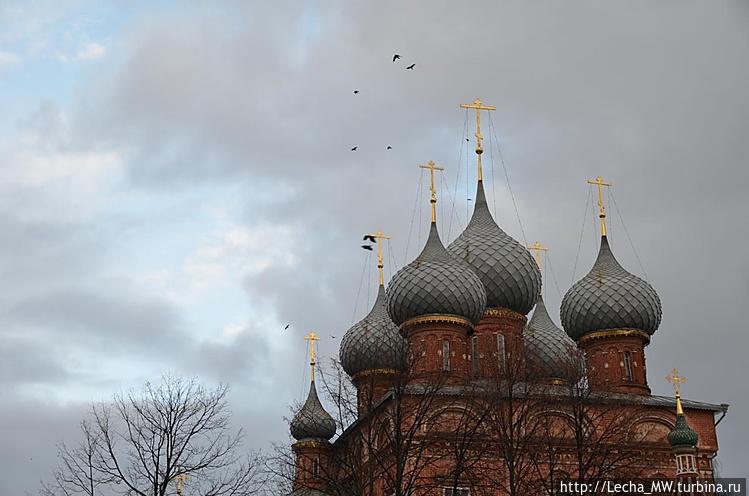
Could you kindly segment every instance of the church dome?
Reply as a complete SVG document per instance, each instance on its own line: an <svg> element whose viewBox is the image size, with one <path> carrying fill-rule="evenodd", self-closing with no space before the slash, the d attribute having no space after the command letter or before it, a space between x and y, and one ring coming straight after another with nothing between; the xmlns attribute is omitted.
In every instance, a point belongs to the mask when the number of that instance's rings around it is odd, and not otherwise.
<svg viewBox="0 0 749 496"><path fill-rule="evenodd" d="M517 241L504 232L495 222L488 208L482 182L478 182L475 207L472 217L465 230L448 248L451 253L468 263L480 278L486 290L488 308L504 308L526 315L534 307L541 288L541 274L529 252Z"/></svg>
<svg viewBox="0 0 749 496"><path fill-rule="evenodd" d="M667 438L670 445L675 448L684 446L693 447L697 445L698 441L698 434L689 426L683 413L678 413L675 426L668 435Z"/></svg>
<svg viewBox="0 0 749 496"><path fill-rule="evenodd" d="M388 314L386 304L386 297L384 288L380 284L377 297L373 307L367 316L348 330L342 338L339 353L341 365L349 376L353 376L361 372L375 370L392 370L401 371L405 369L405 357L406 343L399 330Z"/></svg>
<svg viewBox="0 0 749 496"><path fill-rule="evenodd" d="M334 436L336 432L336 424L334 420L323 407L318 397L315 386L314 380L311 381L310 390L307 399L301 409L294 417L290 423L290 428L292 436L299 441L307 439L317 439L328 440Z"/></svg>
<svg viewBox="0 0 749 496"><path fill-rule="evenodd" d="M524 332L524 339L528 362L528 366L531 372L539 374L539 379L546 380L565 380L571 378L571 374L576 374L580 370L572 370L576 347L575 342L571 340L563 330L556 326L548 314L543 298L539 295L534 312Z"/></svg>
<svg viewBox="0 0 749 496"><path fill-rule="evenodd" d="M650 284L622 268L611 251L606 236L603 235L598 256L590 272L570 288L563 298L561 306L561 318L564 329L573 340L578 341L587 334L605 330L640 330L651 336L657 329L660 323L662 312L660 300L655 290Z"/></svg>
<svg viewBox="0 0 749 496"><path fill-rule="evenodd" d="M486 293L482 282L473 270L466 263L450 254L440 240L434 221L424 248L419 256L412 262L398 271L389 284L386 297L388 312L392 320L398 325L416 317L432 315L445 315L461 317L475 324L481 319L486 305Z"/></svg>

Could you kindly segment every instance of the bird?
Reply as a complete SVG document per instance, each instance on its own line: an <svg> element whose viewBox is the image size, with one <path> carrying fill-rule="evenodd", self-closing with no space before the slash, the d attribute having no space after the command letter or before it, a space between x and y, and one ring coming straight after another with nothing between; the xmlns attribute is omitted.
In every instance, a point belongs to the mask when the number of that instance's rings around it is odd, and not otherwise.
<svg viewBox="0 0 749 496"><path fill-rule="evenodd" d="M351 151L354 152L357 150L357 146L355 146L351 148Z"/></svg>
<svg viewBox="0 0 749 496"><path fill-rule="evenodd" d="M354 90L353 92L354 94L358 94L359 92L359 90Z"/></svg>
<svg viewBox="0 0 749 496"><path fill-rule="evenodd" d="M289 328L290 324L287 324L284 328L284 330L287 330Z"/></svg>
<svg viewBox="0 0 749 496"><path fill-rule="evenodd" d="M390 150L392 149L392 146L387 146L387 149Z"/></svg>
<svg viewBox="0 0 749 496"><path fill-rule="evenodd" d="M396 60L401 58L401 55L397 54L394 54L392 61L395 62Z"/></svg>
<svg viewBox="0 0 749 496"><path fill-rule="evenodd" d="M417 63L414 63L406 67L407 70L413 70L416 64Z"/></svg>
<svg viewBox="0 0 749 496"><path fill-rule="evenodd" d="M377 242L375 238L371 235L365 235L363 238L364 241L366 241L368 240L374 243L376 243Z"/></svg>
<svg viewBox="0 0 749 496"><path fill-rule="evenodd" d="M336 336L331 335L329 336L333 339L336 339Z"/></svg>
<svg viewBox="0 0 749 496"><path fill-rule="evenodd" d="M474 201L470 198L467 198L467 201Z"/></svg>
<svg viewBox="0 0 749 496"><path fill-rule="evenodd" d="M470 139L468 138L466 138L466 141L470 141Z"/></svg>
<svg viewBox="0 0 749 496"><path fill-rule="evenodd" d="M361 249L362 248L369 251L373 251L373 249L371 245L361 245Z"/></svg>

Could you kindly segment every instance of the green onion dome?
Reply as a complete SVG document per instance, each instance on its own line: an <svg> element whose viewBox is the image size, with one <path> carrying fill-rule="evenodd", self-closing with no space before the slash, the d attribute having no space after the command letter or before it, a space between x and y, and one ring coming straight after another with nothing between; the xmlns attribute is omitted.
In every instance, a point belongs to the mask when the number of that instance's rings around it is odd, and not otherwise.
<svg viewBox="0 0 749 496"><path fill-rule="evenodd" d="M694 430L690 428L683 413L678 413L675 426L667 437L669 444L673 447L693 447L697 445L698 439L698 435Z"/></svg>

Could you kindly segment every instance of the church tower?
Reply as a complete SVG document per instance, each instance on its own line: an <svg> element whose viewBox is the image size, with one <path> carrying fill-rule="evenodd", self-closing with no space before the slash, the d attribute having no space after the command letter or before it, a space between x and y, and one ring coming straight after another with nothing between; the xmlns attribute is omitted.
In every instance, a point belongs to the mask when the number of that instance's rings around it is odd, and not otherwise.
<svg viewBox="0 0 749 496"><path fill-rule="evenodd" d="M536 379L543 383L558 385L576 383L583 371L583 364L579 362L575 343L552 320L548 313L543 298L543 293L539 294L534 312L524 332L524 341L526 353L526 364L528 376ZM548 251L548 248L542 246L537 242L528 249L535 251L537 267L541 270L540 251Z"/></svg>
<svg viewBox="0 0 749 496"><path fill-rule="evenodd" d="M332 467L332 447L329 441L336 434L336 423L329 413L325 410L320 401L315 387L314 372L316 356L315 351L315 342L320 339L313 332L304 338L310 342L311 381L308 396L300 411L295 415L290 424L291 436L297 441L291 446L295 456L294 492L290 494L314 494L309 491L327 491L331 471L336 467Z"/></svg>
<svg viewBox="0 0 749 496"><path fill-rule="evenodd" d="M343 336L339 351L339 359L344 370L351 378L357 390L357 400L359 417L363 416L395 383L399 375L406 371L406 341L402 336L398 327L392 320L387 312L383 273L383 244L389 237L380 232L367 236L378 241L378 252L379 286L376 300L369 314L349 329Z"/></svg>
<svg viewBox="0 0 749 496"><path fill-rule="evenodd" d="M666 378L670 382L672 382L675 390L676 402L676 424L667 437L671 450L675 457L677 482L681 482L684 487L689 487L696 483L699 475L696 459L698 435L688 424L682 406L680 391L680 384L684 384L685 380L684 375L680 375L675 368ZM695 494L692 492L680 492L674 494Z"/></svg>
<svg viewBox="0 0 749 496"><path fill-rule="evenodd" d="M468 382L470 371L467 352L467 340L475 325L482 317L486 304L486 293L480 279L467 263L449 253L440 240L436 224L436 191L434 185L434 170L443 170L430 161L428 166L419 166L430 170L431 186L431 226L425 246L417 258L396 273L388 286L387 297L388 313L408 340L408 357L413 379L417 381L427 380L431 377L439 377L450 383Z"/></svg>
<svg viewBox="0 0 749 496"><path fill-rule="evenodd" d="M561 303L561 320L566 333L584 350L589 386L593 389L601 389L625 393L649 395L644 350L660 323L662 313L660 300L654 288L647 282L625 270L618 262L611 251L606 233L602 186L611 186L599 177L589 183L598 185L602 237L598 256L590 272L568 290Z"/></svg>
<svg viewBox="0 0 749 496"><path fill-rule="evenodd" d="M526 316L535 305L541 288L541 275L532 258L524 246L508 235L496 224L488 208L483 184L482 159L483 154L480 115L481 110L495 110L494 106L484 106L477 98L473 104L461 104L462 108L476 109L476 124L478 181L473 214L465 230L448 247L449 252L467 263L479 277L486 290L486 309L471 338L469 349L472 376L477 378L487 376L498 370L507 372L510 365L517 370L525 370L524 359L523 330L527 321Z"/></svg>

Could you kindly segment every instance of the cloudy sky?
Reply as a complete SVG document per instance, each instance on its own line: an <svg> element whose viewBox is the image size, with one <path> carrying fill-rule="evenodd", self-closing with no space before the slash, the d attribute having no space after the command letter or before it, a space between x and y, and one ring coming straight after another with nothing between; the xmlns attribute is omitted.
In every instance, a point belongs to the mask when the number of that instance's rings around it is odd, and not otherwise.
<svg viewBox="0 0 749 496"><path fill-rule="evenodd" d="M519 2L183 1L0 1L0 486L4 495L34 492L55 461L55 442L73 438L89 403L158 378L165 369L210 383L229 382L236 421L248 430L248 445L260 448L288 439L288 405L303 399L308 379L303 336L313 330L322 336L321 355L334 358L343 332L368 311L376 292L375 259L359 247L363 234L381 229L393 238L387 253L386 278L415 256L424 241L428 222L428 184L418 165L433 160L446 170L439 178L439 224L444 241L452 240L465 224L475 190L474 117L458 107L478 97L498 109L483 120L485 176L491 206L500 225L518 240L552 247L544 264L546 302L556 322L560 296L591 267L598 246L597 226L586 180L600 175L612 183L609 213L612 248L622 264L654 285L663 300L664 320L647 351L650 386L655 394L672 394L663 376L675 366L688 378L684 397L732 406L718 429L723 475L749 477L746 303L749 299L748 164L749 148L749 7L742 1Z"/></svg>

